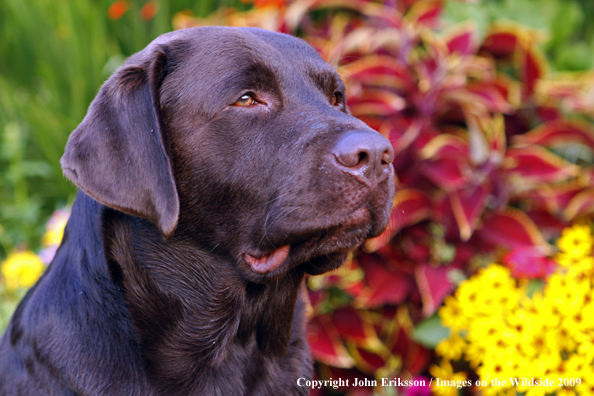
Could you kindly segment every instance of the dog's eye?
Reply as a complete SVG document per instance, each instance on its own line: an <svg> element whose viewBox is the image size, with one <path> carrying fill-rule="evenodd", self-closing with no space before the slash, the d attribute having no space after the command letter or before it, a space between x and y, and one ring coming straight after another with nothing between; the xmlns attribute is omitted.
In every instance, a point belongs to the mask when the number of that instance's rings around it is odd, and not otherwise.
<svg viewBox="0 0 594 396"><path fill-rule="evenodd" d="M343 94L340 92L335 92L333 97L333 101L332 105L335 106L339 106L343 104Z"/></svg>
<svg viewBox="0 0 594 396"><path fill-rule="evenodd" d="M253 97L251 94L244 94L236 101L234 105L237 106L249 106L258 103Z"/></svg>

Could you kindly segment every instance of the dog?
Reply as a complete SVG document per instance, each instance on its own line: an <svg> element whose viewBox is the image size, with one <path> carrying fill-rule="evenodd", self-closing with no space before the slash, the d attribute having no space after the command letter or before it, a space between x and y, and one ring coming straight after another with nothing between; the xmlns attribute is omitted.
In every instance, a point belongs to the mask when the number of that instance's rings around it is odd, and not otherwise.
<svg viewBox="0 0 594 396"><path fill-rule="evenodd" d="M0 343L0 395L69 396L307 395L308 389L297 384L300 378L311 379L313 369L306 338L307 305L304 276L321 274L339 267L365 239L379 235L387 226L394 192L393 150L388 140L348 113L343 83L334 69L300 38L253 28L203 27L166 33L127 60L103 85L84 119L69 138L61 163L64 173L79 189L61 244L51 265L18 306Z"/></svg>

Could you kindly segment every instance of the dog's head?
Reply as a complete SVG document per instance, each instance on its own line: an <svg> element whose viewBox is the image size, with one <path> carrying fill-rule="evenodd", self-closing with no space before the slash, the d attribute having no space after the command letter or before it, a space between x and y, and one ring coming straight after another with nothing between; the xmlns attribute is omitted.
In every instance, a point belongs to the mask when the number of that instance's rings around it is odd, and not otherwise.
<svg viewBox="0 0 594 396"><path fill-rule="evenodd" d="M104 84L83 121L70 137L62 162L65 175L90 196L109 207L150 220L166 238L181 238L235 260L243 276L250 280L262 282L269 281L298 266L312 274L323 273L340 265L348 253L368 238L378 235L387 225L393 197L393 150L387 140L348 113L343 84L336 72L306 43L294 37L262 30L215 27L182 30L161 36L142 51L134 55Z"/></svg>

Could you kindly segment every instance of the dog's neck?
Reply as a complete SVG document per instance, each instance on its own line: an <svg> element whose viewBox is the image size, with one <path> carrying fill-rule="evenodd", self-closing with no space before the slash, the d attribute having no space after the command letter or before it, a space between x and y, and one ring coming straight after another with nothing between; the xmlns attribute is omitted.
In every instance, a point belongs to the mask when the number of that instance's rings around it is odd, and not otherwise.
<svg viewBox="0 0 594 396"><path fill-rule="evenodd" d="M303 282L304 272L293 270L275 283L265 285L246 282L239 274L232 259L216 255L192 244L191 239L178 234L165 241L156 228L144 220L102 207L102 235L110 277L124 293L129 312L138 336L138 344L149 377L165 389L196 383L217 372L220 367L233 360L245 361L244 367L263 367L268 362L285 357L289 344L298 344L304 349L305 328L292 328L293 323L304 323L304 320L294 320L296 316L304 316L304 305L298 302L298 295ZM255 359L260 363L255 365L247 362ZM243 373L244 377L257 377L249 373Z"/></svg>

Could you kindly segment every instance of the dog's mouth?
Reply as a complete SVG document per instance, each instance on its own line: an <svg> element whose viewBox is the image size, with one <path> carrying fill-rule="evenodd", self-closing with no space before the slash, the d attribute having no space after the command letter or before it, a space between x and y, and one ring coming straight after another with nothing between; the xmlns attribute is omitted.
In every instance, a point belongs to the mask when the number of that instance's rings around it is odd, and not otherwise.
<svg viewBox="0 0 594 396"><path fill-rule="evenodd" d="M384 229L385 225L372 226L373 222L371 212L365 207L361 207L350 215L347 219L330 226L293 232L290 236L285 236L266 250L249 250L242 255L252 272L262 276L278 276L290 269L305 264L303 268L307 273L318 274L326 272L339 266L351 251L361 245L365 239L375 236Z"/></svg>
<svg viewBox="0 0 594 396"><path fill-rule="evenodd" d="M282 265L286 259L289 253L291 245L285 245L270 253L259 257L246 253L244 257L247 263L251 266L252 270L258 273L262 274L267 273L276 269Z"/></svg>

